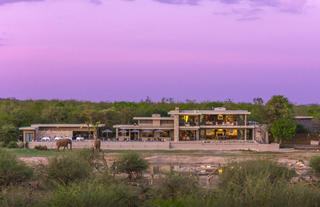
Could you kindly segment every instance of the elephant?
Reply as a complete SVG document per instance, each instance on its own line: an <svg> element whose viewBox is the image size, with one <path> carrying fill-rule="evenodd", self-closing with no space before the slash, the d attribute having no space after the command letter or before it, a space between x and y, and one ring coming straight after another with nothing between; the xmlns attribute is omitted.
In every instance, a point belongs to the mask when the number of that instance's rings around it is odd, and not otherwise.
<svg viewBox="0 0 320 207"><path fill-rule="evenodd" d="M68 139L60 139L62 140L58 140L56 143L57 149L58 152L60 148L60 147L64 147L64 151L66 147L68 150L68 145L70 145L70 150L72 150L72 140Z"/></svg>

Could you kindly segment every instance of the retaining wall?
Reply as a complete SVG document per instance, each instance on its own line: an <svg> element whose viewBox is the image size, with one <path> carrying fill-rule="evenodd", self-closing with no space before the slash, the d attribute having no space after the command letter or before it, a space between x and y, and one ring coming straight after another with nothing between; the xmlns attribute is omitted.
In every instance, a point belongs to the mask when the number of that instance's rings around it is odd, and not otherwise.
<svg viewBox="0 0 320 207"><path fill-rule="evenodd" d="M247 143L244 142L240 143L217 143L219 142L212 143L190 142L176 142L178 143L172 142L101 142L101 149L108 150L217 150L221 150L225 151L232 150L242 150L265 151L279 151L279 144L269 144ZM77 149L92 148L94 143L91 141L84 141L82 142L73 142L73 149ZM29 148L32 149L36 146L39 145L47 146L50 149L56 149L56 142L29 142Z"/></svg>

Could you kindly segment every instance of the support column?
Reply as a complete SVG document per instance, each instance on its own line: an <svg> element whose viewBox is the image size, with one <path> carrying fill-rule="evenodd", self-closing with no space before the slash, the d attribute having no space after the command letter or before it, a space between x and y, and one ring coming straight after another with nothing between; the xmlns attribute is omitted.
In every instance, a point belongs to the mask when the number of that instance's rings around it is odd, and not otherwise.
<svg viewBox="0 0 320 207"><path fill-rule="evenodd" d="M199 140L200 136L200 129L196 130L196 140Z"/></svg>
<svg viewBox="0 0 320 207"><path fill-rule="evenodd" d="M247 126L247 116L245 113L244 118L244 126L246 127ZM246 141L247 139L247 129L245 128L244 134L245 138Z"/></svg>
<svg viewBox="0 0 320 207"><path fill-rule="evenodd" d="M246 142L247 139L247 129L244 129L244 138Z"/></svg>
<svg viewBox="0 0 320 207"><path fill-rule="evenodd" d="M132 130L128 129L129 133L129 140L131 140L131 131Z"/></svg>
<svg viewBox="0 0 320 207"><path fill-rule="evenodd" d="M120 129L116 128L116 139L120 138L119 137L119 130Z"/></svg>
<svg viewBox="0 0 320 207"><path fill-rule="evenodd" d="M179 140L179 115L177 114L175 115L174 116L174 142L178 142Z"/></svg>

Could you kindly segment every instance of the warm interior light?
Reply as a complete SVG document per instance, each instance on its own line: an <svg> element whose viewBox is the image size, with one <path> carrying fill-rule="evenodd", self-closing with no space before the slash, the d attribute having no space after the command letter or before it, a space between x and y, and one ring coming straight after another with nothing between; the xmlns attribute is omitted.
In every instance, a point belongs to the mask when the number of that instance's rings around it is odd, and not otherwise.
<svg viewBox="0 0 320 207"><path fill-rule="evenodd" d="M189 117L190 116L184 116L183 118L185 121L185 123L188 123Z"/></svg>

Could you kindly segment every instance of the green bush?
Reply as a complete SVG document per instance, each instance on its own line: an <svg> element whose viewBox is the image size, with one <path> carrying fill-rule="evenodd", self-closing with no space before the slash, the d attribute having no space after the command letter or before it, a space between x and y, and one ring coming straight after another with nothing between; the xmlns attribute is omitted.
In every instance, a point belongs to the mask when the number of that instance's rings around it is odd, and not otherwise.
<svg viewBox="0 0 320 207"><path fill-rule="evenodd" d="M148 168L148 162L143 158L136 152L132 151L133 152L130 152L123 154L119 160L115 161L112 167L113 171L116 173L127 173L129 178L130 179L131 179L135 176L138 177L142 175L142 172Z"/></svg>
<svg viewBox="0 0 320 207"><path fill-rule="evenodd" d="M0 147L2 148L6 147L6 146L5 142L1 141L0 142Z"/></svg>
<svg viewBox="0 0 320 207"><path fill-rule="evenodd" d="M74 181L82 180L88 178L92 171L92 169L87 161L79 157L75 156L75 154L70 154L72 155L66 155L59 157L54 157L50 159L49 160L48 166L46 168L49 180L57 182L61 184L63 184L67 185Z"/></svg>
<svg viewBox="0 0 320 207"><path fill-rule="evenodd" d="M99 207L117 207L126 206L130 207L141 206L140 205L137 195L134 190L129 187L122 184L116 185L106 185L94 183L90 182L90 183L85 182L83 183L74 183L68 186L61 186L48 198L46 202L46 206L53 207L59 206L60 207L86 207L90 206Z"/></svg>
<svg viewBox="0 0 320 207"><path fill-rule="evenodd" d="M0 206L3 207L32 207L41 206L40 204L43 198L38 195L36 196L29 196L33 194L32 190L21 186L11 186L11 187L4 189L0 192Z"/></svg>
<svg viewBox="0 0 320 207"><path fill-rule="evenodd" d="M161 207L210 207L214 206L214 202L213 196L202 197L198 195L195 195L192 194L188 195L181 196L183 195L181 195L176 198L167 198L169 199L158 198L154 200L147 200L145 204L145 206L150 207L158 206Z"/></svg>
<svg viewBox="0 0 320 207"><path fill-rule="evenodd" d="M182 196L197 193L200 191L200 187L196 178L192 176L190 176L180 173L171 173L164 177L160 178L159 179L155 181L156 188L156 192L155 192L158 197L167 198L174 198L178 196L178 195Z"/></svg>
<svg viewBox="0 0 320 207"><path fill-rule="evenodd" d="M231 163L223 168L223 172L221 176L221 186L224 186L229 183L232 183L236 185L243 186L248 178L267 178L270 183L273 183L279 180L283 180L288 181L296 175L295 170L291 170L272 161L267 160L263 160L257 159L259 160L250 160L242 162L236 163Z"/></svg>
<svg viewBox="0 0 320 207"><path fill-rule="evenodd" d="M34 147L34 149L42 151L47 151L48 150L47 146L37 145Z"/></svg>
<svg viewBox="0 0 320 207"><path fill-rule="evenodd" d="M27 166L23 163L17 160L17 158L13 155L5 151L1 150L0 153L0 186L7 186L11 184L17 184L27 180L31 178L33 174L33 170L29 167Z"/></svg>
<svg viewBox="0 0 320 207"><path fill-rule="evenodd" d="M12 141L16 141L15 142L18 140L19 136L20 133L18 128L15 126L11 124L7 124L9 125L4 125L0 127L0 141L6 142L4 143L7 144Z"/></svg>
<svg viewBox="0 0 320 207"><path fill-rule="evenodd" d="M320 156L313 156L315 157L311 157L310 162L310 166L316 173L320 173Z"/></svg>
<svg viewBox="0 0 320 207"><path fill-rule="evenodd" d="M9 148L18 148L18 146L16 142L14 141L10 141L7 146Z"/></svg>

